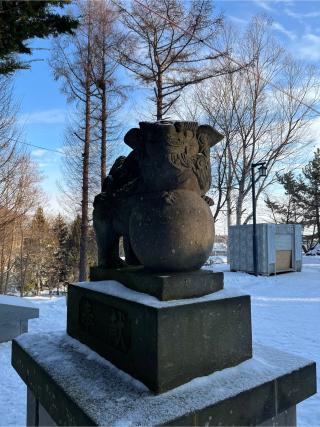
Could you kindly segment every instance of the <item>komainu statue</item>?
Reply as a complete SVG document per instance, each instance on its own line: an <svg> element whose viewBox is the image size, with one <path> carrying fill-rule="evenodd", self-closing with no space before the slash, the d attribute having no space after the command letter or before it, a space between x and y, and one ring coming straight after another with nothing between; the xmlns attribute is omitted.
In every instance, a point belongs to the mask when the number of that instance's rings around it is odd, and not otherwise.
<svg viewBox="0 0 320 427"><path fill-rule="evenodd" d="M121 156L116 160L104 182L102 191L94 200L93 222L98 246L98 262L100 267L117 268L128 265L142 265L149 269L160 271L184 271L199 269L209 256L214 240L214 223L210 208L213 202L206 194L210 187L211 181L210 148L224 137L209 125L198 126L197 122L167 121L152 122L140 122L140 127L131 129L125 136L124 141L132 150L127 157ZM125 262L119 257L119 239L123 235Z"/></svg>

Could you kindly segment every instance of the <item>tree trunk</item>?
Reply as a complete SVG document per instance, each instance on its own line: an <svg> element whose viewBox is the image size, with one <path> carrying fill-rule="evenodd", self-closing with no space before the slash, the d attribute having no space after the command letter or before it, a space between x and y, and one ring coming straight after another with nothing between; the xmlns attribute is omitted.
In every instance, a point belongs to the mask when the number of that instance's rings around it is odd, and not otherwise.
<svg viewBox="0 0 320 427"><path fill-rule="evenodd" d="M244 196L243 195L243 190L240 189L239 192L236 209L236 225L241 225L242 219L242 212Z"/></svg>
<svg viewBox="0 0 320 427"><path fill-rule="evenodd" d="M107 134L107 101L106 68L106 42L104 37L103 39L101 57L102 63L101 78L100 82L101 98L101 169L100 173L101 177L101 188L102 190L103 182L106 176L106 156Z"/></svg>
<svg viewBox="0 0 320 427"><path fill-rule="evenodd" d="M106 85L104 81L102 85L101 102L101 173L101 187L102 189L103 182L106 176L106 154L107 134L106 136L107 130L107 115L106 100L107 102L106 95Z"/></svg>
<svg viewBox="0 0 320 427"><path fill-rule="evenodd" d="M91 117L90 104L91 99L90 94L90 81L88 76L86 86L86 94L85 117L85 136L83 156L83 165L82 188L82 206L81 226L80 249L79 272L79 282L87 280L87 260L88 238L88 202L89 182L88 184L89 176L89 158L90 136Z"/></svg>
<svg viewBox="0 0 320 427"><path fill-rule="evenodd" d="M229 240L230 232L230 226L232 225L231 220L232 222L231 213L232 215L231 209L232 187L232 174L230 144L228 141L227 162L228 171L227 182L228 187L227 190L227 197L226 201L227 211L227 230L228 236L227 257L227 262L229 265L230 261L230 238Z"/></svg>
<svg viewBox="0 0 320 427"><path fill-rule="evenodd" d="M85 91L85 136L84 141L82 181L82 202L81 206L82 210L81 221L80 249L79 264L79 281L85 281L87 278L87 266L88 244L88 213L89 191L89 163L90 147L91 125L91 82L92 78L91 59L91 45L92 29L91 27L92 23L89 9L88 36L88 42L87 46L85 70L86 70Z"/></svg>
<svg viewBox="0 0 320 427"><path fill-rule="evenodd" d="M163 83L162 78L162 74L159 70L157 82L157 98L156 102L157 106L157 120L162 120L163 116L163 87L162 89Z"/></svg>
<svg viewBox="0 0 320 427"><path fill-rule="evenodd" d="M319 209L320 211L319 207L316 207L316 219L317 233L318 243L320 243L320 214Z"/></svg>
<svg viewBox="0 0 320 427"><path fill-rule="evenodd" d="M231 225L231 208L232 188L232 173L231 156L230 143L228 140L227 154L228 152L227 159L227 166L228 170L227 181L228 188L227 189L227 201L226 199L227 205L227 224L228 232L229 234L229 229Z"/></svg>
<svg viewBox="0 0 320 427"><path fill-rule="evenodd" d="M2 243L0 259L0 294L4 294L4 270L5 262L4 255L4 251L5 239Z"/></svg>
<svg viewBox="0 0 320 427"><path fill-rule="evenodd" d="M229 265L230 261L230 240L229 235L230 237L231 216L231 199L230 201L231 195L229 190L227 196L227 201L226 205L227 207L227 229L228 237L227 256L227 262Z"/></svg>
<svg viewBox="0 0 320 427"><path fill-rule="evenodd" d="M5 280L5 293L7 293L10 276L10 272L12 267L11 262L12 264L12 256L14 239L15 231L15 223L14 221L12 228L11 233L11 240L9 250L7 265L7 268Z"/></svg>
<svg viewBox="0 0 320 427"><path fill-rule="evenodd" d="M23 297L24 291L24 283L23 266L23 245L24 237L23 233L22 224L20 221L20 296Z"/></svg>

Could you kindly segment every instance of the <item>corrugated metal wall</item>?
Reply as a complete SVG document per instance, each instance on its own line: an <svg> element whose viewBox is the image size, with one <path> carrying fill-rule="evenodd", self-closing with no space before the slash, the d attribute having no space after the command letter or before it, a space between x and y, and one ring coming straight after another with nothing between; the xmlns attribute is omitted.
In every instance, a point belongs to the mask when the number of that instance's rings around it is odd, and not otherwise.
<svg viewBox="0 0 320 427"><path fill-rule="evenodd" d="M302 262L301 247L301 226L296 224L292 225L282 224L257 224L257 241L258 263L258 270L259 274L267 275L274 274L276 270L277 253L278 255L278 260L282 260L282 266L287 265L294 270L301 271ZM230 268L233 271L238 271L253 272L252 235L253 226L251 225L231 226L229 232Z"/></svg>

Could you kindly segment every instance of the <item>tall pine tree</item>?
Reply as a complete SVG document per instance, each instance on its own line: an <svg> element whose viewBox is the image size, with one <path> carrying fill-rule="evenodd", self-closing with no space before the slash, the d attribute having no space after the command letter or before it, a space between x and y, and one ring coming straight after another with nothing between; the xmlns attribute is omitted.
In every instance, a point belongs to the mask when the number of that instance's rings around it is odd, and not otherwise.
<svg viewBox="0 0 320 427"><path fill-rule="evenodd" d="M32 219L29 227L25 231L21 244L20 256L18 256L15 264L18 271L18 280L20 283L20 291L22 297L25 292L34 291L38 294L43 288L50 284L50 279L52 275L54 243L51 229L43 211L42 207L38 207Z"/></svg>
<svg viewBox="0 0 320 427"><path fill-rule="evenodd" d="M80 248L81 226L81 218L78 214L72 223L71 222L70 228L70 232L68 241L68 245L70 261L72 280L77 280L79 273L79 258Z"/></svg>
<svg viewBox="0 0 320 427"><path fill-rule="evenodd" d="M282 202L273 200L268 196L266 200L265 199L266 206L270 209L273 221L276 223L287 224L303 224L304 216L303 212L301 208L295 199L296 180L292 171L291 171L281 176L282 175L277 175L278 182L284 186L285 190L285 198L281 197Z"/></svg>
<svg viewBox="0 0 320 427"><path fill-rule="evenodd" d="M285 192L288 197L288 203L284 204L278 203L268 199L266 202L268 207L272 210L274 214L281 218L283 222L289 223L300 222L304 227L308 227L312 230L312 240L316 239L316 242L320 242L320 149L318 148L314 154L314 158L302 169L302 173L296 179L291 171L290 172L278 177L279 182L283 185Z"/></svg>
<svg viewBox="0 0 320 427"><path fill-rule="evenodd" d="M56 241L54 253L54 271L53 278L57 287L58 294L59 294L60 284L64 284L68 279L70 271L70 264L69 241L69 232L68 227L62 216L59 214L55 219L53 225L53 233Z"/></svg>
<svg viewBox="0 0 320 427"><path fill-rule="evenodd" d="M299 178L297 184L295 197L300 207L303 208L306 225L315 227L316 231L316 238L319 243L320 241L320 149L318 148L314 154L314 158L303 168L303 173Z"/></svg>
<svg viewBox="0 0 320 427"><path fill-rule="evenodd" d="M7 74L19 69L29 68L28 63L17 60L17 54L31 54L31 48L27 45L29 40L37 37L44 38L51 35L56 36L62 33L70 33L78 26L78 21L70 16L57 14L57 8L63 8L65 4L71 3L67 0L57 1L16 1L10 0L0 2L0 74Z"/></svg>

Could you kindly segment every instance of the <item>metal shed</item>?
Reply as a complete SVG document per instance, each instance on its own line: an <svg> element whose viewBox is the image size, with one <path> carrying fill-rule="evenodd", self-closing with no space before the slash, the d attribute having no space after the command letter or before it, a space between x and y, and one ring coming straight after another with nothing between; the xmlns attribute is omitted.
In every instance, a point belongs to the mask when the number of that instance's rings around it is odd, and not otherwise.
<svg viewBox="0 0 320 427"><path fill-rule="evenodd" d="M262 275L269 275L282 272L295 271L301 271L302 265L302 250L301 227L299 224L257 224L257 241L258 263L258 273ZM229 230L229 245L230 267L231 271L242 271L252 273L253 269L252 241L253 227L250 223L250 225L231 226Z"/></svg>

